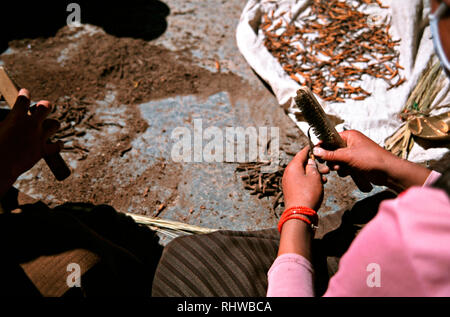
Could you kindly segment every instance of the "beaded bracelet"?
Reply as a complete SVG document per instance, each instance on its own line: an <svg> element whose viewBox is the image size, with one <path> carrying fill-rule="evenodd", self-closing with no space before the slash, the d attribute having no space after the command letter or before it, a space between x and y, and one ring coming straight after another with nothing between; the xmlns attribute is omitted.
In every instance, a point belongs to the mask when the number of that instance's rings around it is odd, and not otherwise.
<svg viewBox="0 0 450 317"><path fill-rule="evenodd" d="M301 206L294 206L296 207L291 207L285 210L282 215L279 221L278 226L278 230L281 234L282 227L286 221L293 219L298 219L303 221L309 225L313 231L318 228L318 217L316 212L312 209L307 207Z"/></svg>

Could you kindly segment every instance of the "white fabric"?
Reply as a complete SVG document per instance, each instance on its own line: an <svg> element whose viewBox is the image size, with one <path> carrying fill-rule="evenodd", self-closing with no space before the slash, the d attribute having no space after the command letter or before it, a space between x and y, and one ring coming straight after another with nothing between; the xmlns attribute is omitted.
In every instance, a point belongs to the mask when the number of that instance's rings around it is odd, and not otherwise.
<svg viewBox="0 0 450 317"><path fill-rule="evenodd" d="M339 132L345 128L359 130L382 146L386 138L390 136L402 125L402 121L398 119L398 115L434 51L430 29L427 24L422 34L419 26L428 15L429 11L428 0L382 0L383 4L389 6L387 10L372 6L367 7L363 10L371 15L381 16L385 19L392 19L390 33L394 40L401 39L400 45L396 47L400 54L400 64L406 69L400 70L402 76L408 80L399 87L387 90L388 84L382 79L375 79L364 74L362 88L373 94L362 101L348 100L344 103L325 102L318 98L328 114L340 117L345 122L336 127ZM307 123L297 121L294 114L299 111L294 105L292 97L296 95L299 84L290 77L263 44L264 37L263 32L259 28L264 13L268 13L277 6L276 14L285 11L295 12L297 8L302 6L306 0L249 0L241 16L236 33L237 44L240 51L250 65L272 88L280 105L286 108L289 116L305 134L309 127ZM408 159L416 162L440 158L449 150L445 148L433 148L426 150L415 143ZM441 105L448 105L450 101L450 84L447 78L445 87L435 100ZM437 114L450 110L450 106L431 112ZM418 50L414 59L414 47L418 45Z"/></svg>

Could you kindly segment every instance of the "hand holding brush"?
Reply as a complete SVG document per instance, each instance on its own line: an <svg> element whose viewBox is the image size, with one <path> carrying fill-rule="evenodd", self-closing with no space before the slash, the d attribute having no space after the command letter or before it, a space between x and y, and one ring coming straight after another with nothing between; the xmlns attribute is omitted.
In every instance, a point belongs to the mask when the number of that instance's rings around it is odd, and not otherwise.
<svg viewBox="0 0 450 317"><path fill-rule="evenodd" d="M331 170L336 170L341 177L347 176L349 172L356 171L373 184L382 186L386 186L398 192L400 192L412 186L423 186L423 185L432 171L420 165L400 158L381 147L369 138L357 131L353 130L340 132L340 135L346 143L347 147L338 149L333 151L323 149L322 147L315 147L313 152L316 157L326 161Z"/></svg>
<svg viewBox="0 0 450 317"><path fill-rule="evenodd" d="M324 149L332 151L341 148L345 148L347 145L331 123L319 103L310 90L306 87L302 87L297 91L297 95L294 100L301 111L304 117L313 130L317 137L322 141L321 146ZM352 171L350 175L359 189L363 192L370 192L373 188L370 182L362 174L357 171Z"/></svg>

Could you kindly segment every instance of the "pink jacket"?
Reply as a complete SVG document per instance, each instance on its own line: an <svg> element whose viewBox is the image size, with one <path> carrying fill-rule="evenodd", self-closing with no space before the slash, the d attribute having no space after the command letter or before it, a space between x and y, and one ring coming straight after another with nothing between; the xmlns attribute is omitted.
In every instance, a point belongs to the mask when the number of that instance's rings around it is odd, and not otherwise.
<svg viewBox="0 0 450 317"><path fill-rule="evenodd" d="M450 296L450 199L444 191L424 186L432 184L441 174L432 172L423 187L414 187L402 193L395 199L382 202L378 213L374 219L362 229L340 261L338 272L331 278L325 296ZM276 259L268 273L269 286L266 296L287 297L313 296L313 268L308 260L297 254L284 254Z"/></svg>

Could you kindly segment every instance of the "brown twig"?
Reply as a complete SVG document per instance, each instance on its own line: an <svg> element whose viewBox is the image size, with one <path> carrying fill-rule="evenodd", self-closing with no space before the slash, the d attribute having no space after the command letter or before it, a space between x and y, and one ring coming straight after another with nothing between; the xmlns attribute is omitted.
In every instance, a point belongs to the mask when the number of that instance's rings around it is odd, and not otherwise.
<svg viewBox="0 0 450 317"><path fill-rule="evenodd" d="M243 172L245 174L240 176L244 184L244 188L251 191L250 194L255 195L260 199L267 197L275 197L272 202L271 209L274 216L278 218L276 211L277 206L281 204L282 192L281 182L285 166L280 166L276 172L268 173L261 173L261 167L270 165L269 163L253 162L251 163L240 163L236 169L239 172Z"/></svg>

